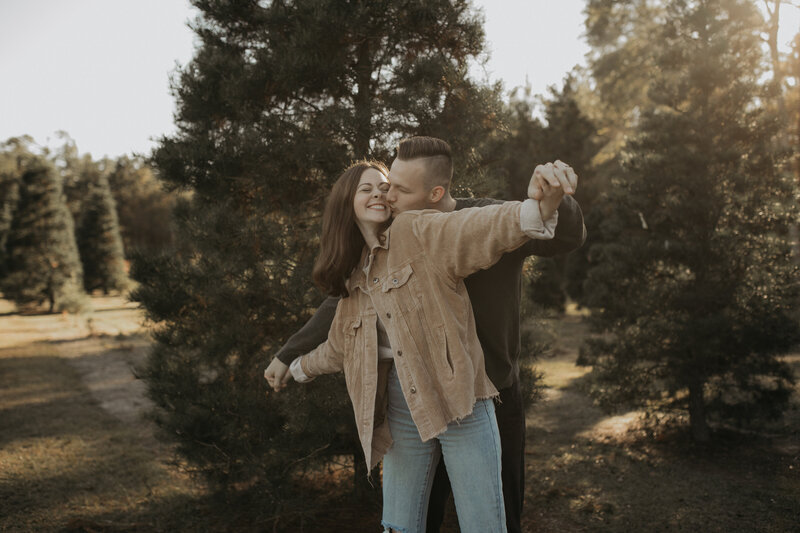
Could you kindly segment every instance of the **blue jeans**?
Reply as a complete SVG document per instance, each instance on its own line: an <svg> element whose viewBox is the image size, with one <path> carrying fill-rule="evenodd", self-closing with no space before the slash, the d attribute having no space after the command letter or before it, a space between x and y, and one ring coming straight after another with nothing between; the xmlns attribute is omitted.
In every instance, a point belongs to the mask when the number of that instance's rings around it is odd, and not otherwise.
<svg viewBox="0 0 800 533"><path fill-rule="evenodd" d="M393 443L383 460L383 527L402 533L424 533L428 502L435 472L439 461L443 457L451 481L461 533L506 533L506 525L501 476L501 447L493 403L490 399L477 401L471 414L458 422L450 422L446 431L434 439L422 443L402 392L394 365L389 374L387 415Z"/></svg>

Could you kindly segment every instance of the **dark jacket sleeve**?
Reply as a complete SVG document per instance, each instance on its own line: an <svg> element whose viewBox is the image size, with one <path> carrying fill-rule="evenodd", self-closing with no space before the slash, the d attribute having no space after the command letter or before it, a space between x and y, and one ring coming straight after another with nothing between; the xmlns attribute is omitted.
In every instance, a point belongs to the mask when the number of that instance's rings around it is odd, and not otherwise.
<svg viewBox="0 0 800 533"><path fill-rule="evenodd" d="M303 327L288 339L285 345L277 352L276 357L287 366L296 358L310 352L317 347L327 339L329 330L334 318L339 299L335 297L328 297L322 303L315 313Z"/></svg>
<svg viewBox="0 0 800 533"><path fill-rule="evenodd" d="M558 209L558 221L553 239L545 240L530 240L515 252L527 256L534 255L548 257L567 253L580 247L586 239L586 230L582 212L578 203L572 196L565 196ZM458 198L457 203L457 209L468 207L481 207L503 202L504 201L482 198Z"/></svg>

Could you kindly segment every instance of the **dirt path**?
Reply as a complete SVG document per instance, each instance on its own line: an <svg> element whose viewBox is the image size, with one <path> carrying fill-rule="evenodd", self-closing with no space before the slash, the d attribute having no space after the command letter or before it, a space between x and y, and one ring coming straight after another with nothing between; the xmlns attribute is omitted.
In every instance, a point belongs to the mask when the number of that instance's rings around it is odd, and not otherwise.
<svg viewBox="0 0 800 533"><path fill-rule="evenodd" d="M144 360L150 342L143 330L141 315L134 305L119 298L95 298L91 315L17 315L6 301L0 301L0 531L125 531L224 530L227 517L208 510L206 489L188 475L169 446L154 439L152 424L141 417L150 407L143 385L130 370ZM527 421L526 497L523 524L527 532L734 531L794 532L800 520L800 430L800 414L794 409L772 439L738 437L711 450L698 449L680 438L659 442L628 431L636 425L636 412L610 417L595 407L578 385L588 370L574 365L588 326L576 314L549 323L557 338L553 350L536 364L545 375L545 398L531 409ZM800 355L795 354L792 365L800 371Z"/></svg>
<svg viewBox="0 0 800 533"><path fill-rule="evenodd" d="M657 532L686 531L721 532L736 531L795 532L800 521L800 415L795 395L795 407L762 435L730 434L729 440L708 448L694 446L684 432L667 431L650 438L642 431L638 411L609 416L594 406L580 383L590 369L575 366L581 344L588 334L588 325L577 315L569 315L560 320L544 322L554 330L556 341L552 350L535 364L544 374L545 391L543 400L532 407L527 418L526 496L524 518L527 530L534 532L644 531ZM800 370L800 353L785 357L796 370Z"/></svg>
<svg viewBox="0 0 800 533"><path fill-rule="evenodd" d="M92 298L93 311L79 315L61 314L20 315L13 312L13 306L5 300L0 300L0 349L10 349L36 343L47 343L77 371L82 381L102 409L126 423L136 422L152 406L146 395L146 385L134 376L133 369L144 361L149 345L142 315L137 308L137 304L129 302L121 297Z"/></svg>
<svg viewBox="0 0 800 533"><path fill-rule="evenodd" d="M194 500L203 490L176 462L172 448L154 437L153 424L141 415L150 408L143 383L135 378L131 369L143 361L150 342L142 327L142 316L135 306L120 298L93 298L94 312L83 315L18 315L7 301L0 300L0 531L174 531L174 522L192 524L192 517L173 519L173 527L161 523Z"/></svg>
<svg viewBox="0 0 800 533"><path fill-rule="evenodd" d="M589 373L590 368L576 366L581 344L588 335L588 326L580 314L569 314L562 319L545 321L546 325L552 328L554 339L552 350L535 363L536 368L543 373L545 389L543 399L530 410L527 419L527 427L534 440L550 446L556 446L566 443L573 443L576 437L600 441L622 438L635 424L640 413L630 412L615 416L609 416L593 405L592 401L576 384Z"/></svg>

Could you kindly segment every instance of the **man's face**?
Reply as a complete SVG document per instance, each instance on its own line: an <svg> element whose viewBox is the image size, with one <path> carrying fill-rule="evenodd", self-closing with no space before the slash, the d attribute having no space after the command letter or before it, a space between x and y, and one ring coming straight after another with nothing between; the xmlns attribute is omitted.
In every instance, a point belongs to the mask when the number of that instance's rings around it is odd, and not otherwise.
<svg viewBox="0 0 800 533"><path fill-rule="evenodd" d="M431 191L426 188L424 177L426 170L425 159L403 160L395 159L390 167L389 178L390 186L386 198L392 210L392 214L396 215L405 211L432 208L436 207L431 201Z"/></svg>

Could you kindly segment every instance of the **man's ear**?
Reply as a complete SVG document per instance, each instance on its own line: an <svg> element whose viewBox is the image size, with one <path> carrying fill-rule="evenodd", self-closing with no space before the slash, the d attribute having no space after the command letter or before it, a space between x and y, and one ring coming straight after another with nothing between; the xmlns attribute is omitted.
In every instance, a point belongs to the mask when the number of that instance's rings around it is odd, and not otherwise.
<svg viewBox="0 0 800 533"><path fill-rule="evenodd" d="M431 203L436 203L440 201L444 196L446 191L443 186L436 186L429 192L429 198Z"/></svg>

